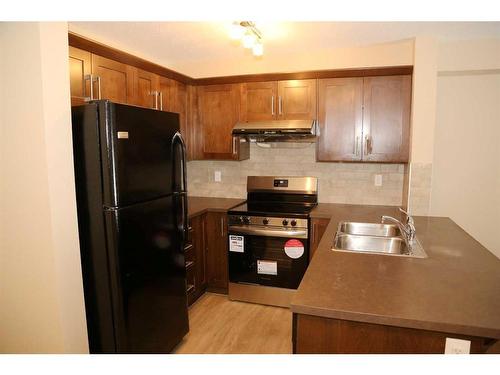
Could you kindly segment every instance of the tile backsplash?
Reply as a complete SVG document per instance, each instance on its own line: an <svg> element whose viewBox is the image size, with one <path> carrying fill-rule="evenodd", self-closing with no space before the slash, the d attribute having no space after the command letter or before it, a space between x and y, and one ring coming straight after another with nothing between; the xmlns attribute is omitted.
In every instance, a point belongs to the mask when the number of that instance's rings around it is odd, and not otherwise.
<svg viewBox="0 0 500 375"><path fill-rule="evenodd" d="M321 163L315 161L315 144L288 143L274 144L279 147L265 148L251 142L250 159L243 161L191 161L187 163L188 189L188 194L192 196L224 197L231 198L246 198L246 177L250 175L303 176L317 177L319 185L319 201L325 203L338 203L388 205L401 205L402 199L404 168L404 164L344 163ZM376 173L382 175L382 186L373 186ZM221 181L216 183L214 177L215 171L221 171Z"/></svg>

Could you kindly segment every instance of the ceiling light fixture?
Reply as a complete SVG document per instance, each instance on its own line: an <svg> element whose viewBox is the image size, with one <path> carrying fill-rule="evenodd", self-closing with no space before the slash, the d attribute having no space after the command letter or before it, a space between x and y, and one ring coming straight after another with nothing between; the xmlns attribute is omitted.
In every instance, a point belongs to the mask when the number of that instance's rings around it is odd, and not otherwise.
<svg viewBox="0 0 500 375"><path fill-rule="evenodd" d="M254 22L248 21L243 21L239 22L233 22L229 31L229 35L232 40L241 40L243 47L248 49L252 49L254 56L262 56L263 52L262 33L256 26Z"/></svg>

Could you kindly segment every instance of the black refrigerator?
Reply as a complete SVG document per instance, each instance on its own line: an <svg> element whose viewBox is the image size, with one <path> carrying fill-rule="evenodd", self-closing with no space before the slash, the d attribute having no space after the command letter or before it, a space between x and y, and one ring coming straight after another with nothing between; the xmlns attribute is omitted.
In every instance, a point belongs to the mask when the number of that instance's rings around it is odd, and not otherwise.
<svg viewBox="0 0 500 375"><path fill-rule="evenodd" d="M90 353L169 353L182 339L188 331L185 260L183 250L187 232L187 208L185 146L179 131L179 114L113 103L105 99L72 108L72 124L78 219L86 313Z"/></svg>

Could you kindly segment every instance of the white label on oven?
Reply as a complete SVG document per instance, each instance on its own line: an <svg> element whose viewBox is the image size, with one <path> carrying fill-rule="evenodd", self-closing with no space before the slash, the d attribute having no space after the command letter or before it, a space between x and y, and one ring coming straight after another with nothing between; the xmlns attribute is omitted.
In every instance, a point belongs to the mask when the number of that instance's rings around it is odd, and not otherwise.
<svg viewBox="0 0 500 375"><path fill-rule="evenodd" d="M299 240L295 239L290 239L285 243L284 248L285 252L287 256L293 259L297 259L301 257L304 253L304 247L303 243Z"/></svg>
<svg viewBox="0 0 500 375"><path fill-rule="evenodd" d="M273 275L277 275L277 262L275 261L269 261L257 260L257 273L260 274Z"/></svg>
<svg viewBox="0 0 500 375"><path fill-rule="evenodd" d="M230 235L229 238L229 251L243 253L244 251L244 236Z"/></svg>

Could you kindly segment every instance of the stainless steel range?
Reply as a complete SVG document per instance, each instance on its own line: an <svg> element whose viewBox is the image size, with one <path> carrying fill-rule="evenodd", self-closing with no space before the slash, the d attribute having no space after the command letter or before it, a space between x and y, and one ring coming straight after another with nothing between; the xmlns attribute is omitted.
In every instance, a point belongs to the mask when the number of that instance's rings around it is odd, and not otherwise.
<svg viewBox="0 0 500 375"><path fill-rule="evenodd" d="M308 266L309 254L310 211L317 205L317 179L313 177L295 177L249 176L247 182L247 202L228 211L229 256L229 299L283 306L289 306L292 295L297 288Z"/></svg>

